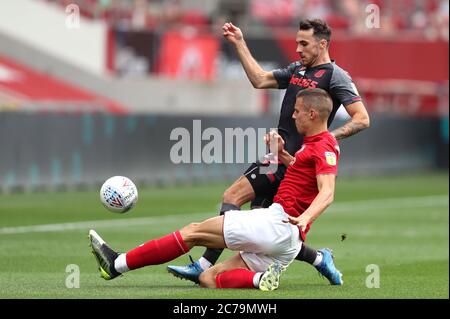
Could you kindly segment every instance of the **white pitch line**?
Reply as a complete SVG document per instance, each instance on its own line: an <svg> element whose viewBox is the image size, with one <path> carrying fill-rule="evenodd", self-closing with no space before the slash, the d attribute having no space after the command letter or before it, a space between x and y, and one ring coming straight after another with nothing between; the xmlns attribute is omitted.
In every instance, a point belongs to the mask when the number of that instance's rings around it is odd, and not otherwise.
<svg viewBox="0 0 450 319"><path fill-rule="evenodd" d="M206 218L214 216L213 212L205 212L203 213L148 217L120 219L99 220L76 222L71 223L51 224L11 227L6 227L0 228L0 235L18 234L40 232L54 232L72 230L79 230L95 228L105 228L129 226L156 225L167 223L173 223L185 221L185 223L193 221L200 221ZM329 213L338 212L349 212L359 210L367 210L388 208L391 209L416 207L439 207L448 206L449 195L441 195L439 196L411 197L407 197L384 199L375 199L359 201L351 201L334 203L329 209Z"/></svg>

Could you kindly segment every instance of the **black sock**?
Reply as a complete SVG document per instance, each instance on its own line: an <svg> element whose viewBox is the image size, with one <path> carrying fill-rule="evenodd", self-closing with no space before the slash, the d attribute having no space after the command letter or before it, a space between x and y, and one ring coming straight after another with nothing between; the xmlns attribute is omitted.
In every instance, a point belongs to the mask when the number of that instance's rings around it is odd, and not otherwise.
<svg viewBox="0 0 450 319"><path fill-rule="evenodd" d="M223 251L223 249L217 249L207 248L202 256L206 259L213 265L216 263L220 256ZM240 210L240 208L233 204L222 203L222 205L220 211L220 215L223 215L226 211L233 210Z"/></svg>
<svg viewBox="0 0 450 319"><path fill-rule="evenodd" d="M314 249L305 245L305 243L302 243L302 245L301 249L299 253L295 259L306 262L312 265L314 262L317 256L317 251Z"/></svg>

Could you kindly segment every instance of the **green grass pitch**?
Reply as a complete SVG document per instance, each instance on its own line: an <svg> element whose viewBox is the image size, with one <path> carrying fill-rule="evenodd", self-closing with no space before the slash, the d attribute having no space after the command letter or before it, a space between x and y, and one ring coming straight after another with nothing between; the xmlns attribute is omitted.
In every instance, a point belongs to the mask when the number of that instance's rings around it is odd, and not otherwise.
<svg viewBox="0 0 450 319"><path fill-rule="evenodd" d="M449 298L449 233L448 172L426 175L382 177L364 177L339 179L334 203L314 224L309 234L308 243L315 248L330 247L334 250L336 266L344 273L344 287L330 286L310 265L294 261L282 277L280 289L267 293L256 290L226 289L222 290L202 289L190 282L177 279L166 272L165 265L147 267L130 273L111 281L105 281L99 277L97 266L88 246L87 232L92 226L114 249L126 251L150 239L164 235L188 223L216 215L221 195L227 185L187 186L172 188L141 188L138 205L127 214L119 215L107 212L100 204L97 191L60 193L4 194L0 196L0 298L91 298L218 299L275 298L281 299L388 298ZM66 283L70 285L68 265L78 265L80 272L79 288L67 288ZM366 284L373 274L369 265L376 265L379 270L379 288L368 288ZM190 253L195 259L201 255L203 248L195 248ZM189 260L186 254L171 264L185 264ZM221 259L233 253L226 251Z"/></svg>

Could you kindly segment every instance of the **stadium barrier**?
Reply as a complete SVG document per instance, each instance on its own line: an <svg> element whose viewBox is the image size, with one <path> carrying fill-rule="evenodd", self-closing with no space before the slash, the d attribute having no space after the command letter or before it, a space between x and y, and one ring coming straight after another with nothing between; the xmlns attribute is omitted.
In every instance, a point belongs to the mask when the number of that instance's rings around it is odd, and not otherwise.
<svg viewBox="0 0 450 319"><path fill-rule="evenodd" d="M226 129L241 129L272 128L277 122L275 115L256 118L249 117L165 116L143 115L139 116L83 115L33 114L0 112L0 183L2 191L56 190L98 186L109 177L115 175L126 175L140 185L168 185L182 183L203 183L235 180L247 167L249 158L257 154L249 154L246 150L256 150L255 145L261 142L250 138L242 143L244 156L240 163L206 163L204 155L205 146L212 141L212 137L204 132L210 127L209 133L216 132L223 139L216 141L224 151L230 148L230 143L239 143L225 140ZM441 157L441 121L437 118L398 118L373 116L371 128L355 136L340 142L342 153L340 168L340 176L390 174L408 173L438 168ZM179 153L180 149L174 149L180 138L173 133L180 132L189 132L189 163L175 163L173 156ZM201 123L201 128L195 128L195 123ZM336 120L335 125L343 124Z"/></svg>

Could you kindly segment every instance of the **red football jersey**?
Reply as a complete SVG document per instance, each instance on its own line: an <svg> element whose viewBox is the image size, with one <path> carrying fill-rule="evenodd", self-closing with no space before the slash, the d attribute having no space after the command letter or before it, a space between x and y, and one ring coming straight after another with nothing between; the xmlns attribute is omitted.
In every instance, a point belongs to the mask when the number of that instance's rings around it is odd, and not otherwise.
<svg viewBox="0 0 450 319"><path fill-rule="evenodd" d="M338 169L338 163L340 150L336 139L328 131L312 136L304 137L304 142L301 148L295 154L295 160L288 167L284 178L281 182L277 193L274 198L274 203L279 203L287 214L296 217L302 214L308 208L319 192L318 189L316 176L322 174L333 174L337 175ZM311 225L308 225L305 232L301 234L303 241Z"/></svg>

